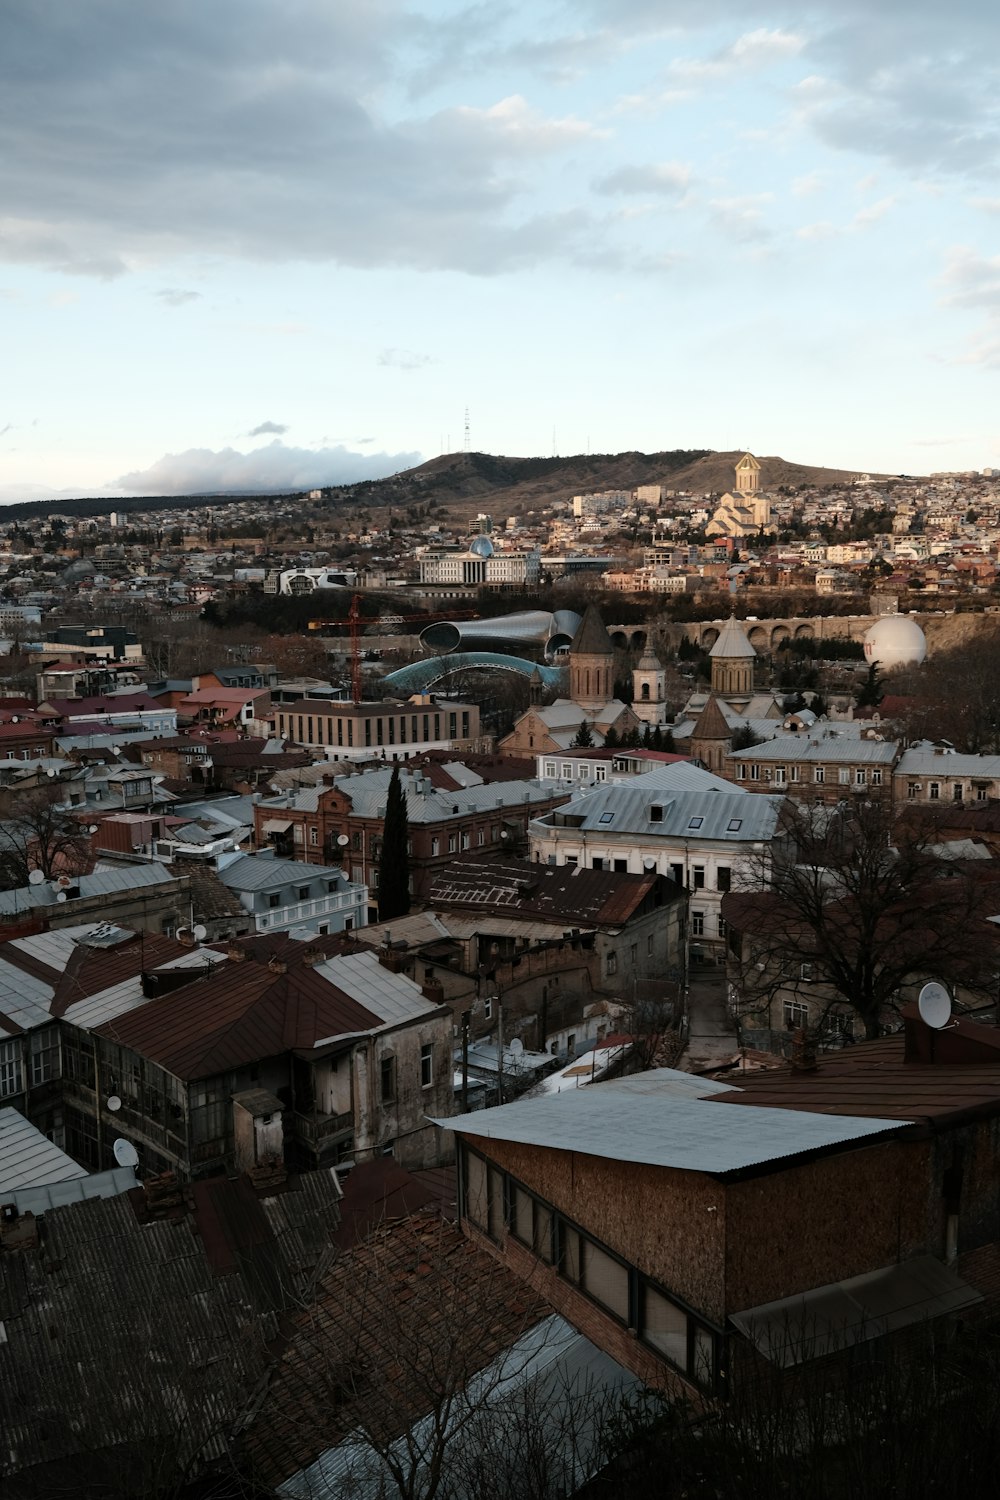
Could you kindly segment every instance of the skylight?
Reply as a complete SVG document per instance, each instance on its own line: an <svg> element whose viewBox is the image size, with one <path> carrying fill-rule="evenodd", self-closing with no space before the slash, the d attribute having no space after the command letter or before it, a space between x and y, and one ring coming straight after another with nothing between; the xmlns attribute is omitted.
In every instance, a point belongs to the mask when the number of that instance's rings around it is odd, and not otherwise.
<svg viewBox="0 0 1000 1500"><path fill-rule="evenodd" d="M609 824L612 822L615 815L613 812L604 812L599 817L599 824Z"/></svg>
<svg viewBox="0 0 1000 1500"><path fill-rule="evenodd" d="M742 825L742 819L738 818L734 818L728 823L727 830L729 832L736 832L740 830Z"/></svg>
<svg viewBox="0 0 1000 1500"><path fill-rule="evenodd" d="M696 816L689 819L688 829L698 829L703 825L704 819L702 816Z"/></svg>

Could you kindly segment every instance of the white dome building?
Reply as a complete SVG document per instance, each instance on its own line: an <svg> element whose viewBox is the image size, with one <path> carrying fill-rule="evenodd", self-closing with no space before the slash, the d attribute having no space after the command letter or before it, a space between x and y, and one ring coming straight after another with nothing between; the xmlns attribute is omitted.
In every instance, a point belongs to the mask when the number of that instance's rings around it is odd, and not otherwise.
<svg viewBox="0 0 1000 1500"><path fill-rule="evenodd" d="M892 615L881 618L870 627L864 638L864 654L866 662L877 663L886 672L907 665L919 665L926 659L927 647L925 635L920 626L909 615Z"/></svg>

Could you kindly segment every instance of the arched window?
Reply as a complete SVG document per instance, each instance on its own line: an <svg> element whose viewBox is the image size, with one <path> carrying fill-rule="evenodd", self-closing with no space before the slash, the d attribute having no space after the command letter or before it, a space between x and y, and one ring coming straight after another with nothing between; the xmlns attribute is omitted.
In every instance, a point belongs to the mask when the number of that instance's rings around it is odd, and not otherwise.
<svg viewBox="0 0 1000 1500"><path fill-rule="evenodd" d="M641 697L643 701L648 701L650 696L650 689L648 683L644 682L641 687Z"/></svg>

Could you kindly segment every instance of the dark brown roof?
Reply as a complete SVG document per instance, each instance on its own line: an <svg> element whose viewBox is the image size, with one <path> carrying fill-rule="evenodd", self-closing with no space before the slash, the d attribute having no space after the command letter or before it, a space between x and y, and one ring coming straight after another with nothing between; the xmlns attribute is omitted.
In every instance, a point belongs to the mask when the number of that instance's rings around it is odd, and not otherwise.
<svg viewBox="0 0 1000 1500"><path fill-rule="evenodd" d="M340 1250L349 1250L375 1230L440 1202L440 1184L427 1180L428 1172L417 1176L407 1171L391 1158L379 1158L354 1167L346 1177L340 1209L340 1225L332 1240ZM452 1184L451 1196L454 1200L455 1168L444 1169Z"/></svg>
<svg viewBox="0 0 1000 1500"><path fill-rule="evenodd" d="M723 715L717 699L714 694L711 693L699 716L689 738L692 743L708 740L715 741L730 740L732 732Z"/></svg>
<svg viewBox="0 0 1000 1500"><path fill-rule="evenodd" d="M492 1362L550 1310L529 1286L433 1211L428 1210L378 1228L368 1239L341 1254L323 1283L315 1306L297 1318L295 1330L272 1380L266 1402L246 1437L255 1479L270 1487L282 1483L349 1435L363 1411L365 1426L384 1441L407 1431L444 1393L444 1379L452 1389Z"/></svg>
<svg viewBox="0 0 1000 1500"><path fill-rule="evenodd" d="M215 965L209 972L194 973L193 981L97 1029L97 1033L157 1063L184 1081L209 1077L297 1049L309 1050L321 1039L371 1030L381 1024L381 1019L301 961L278 973L269 964L248 959ZM302 954L306 944L295 944Z"/></svg>
<svg viewBox="0 0 1000 1500"><path fill-rule="evenodd" d="M594 655L611 656L614 652L614 648L597 607L592 603L587 606L579 626L570 646L570 655Z"/></svg>
<svg viewBox="0 0 1000 1500"><path fill-rule="evenodd" d="M69 960L56 988L51 1013L60 1018L69 1006L108 989L144 971L151 970L190 951L181 943L163 936L132 934L127 940L113 948L89 948L81 944Z"/></svg>
<svg viewBox="0 0 1000 1500"><path fill-rule="evenodd" d="M730 1103L872 1118L950 1123L964 1114L1000 1115L1000 1053L996 1062L917 1063L904 1061L904 1036L900 1034L846 1047L837 1053L822 1053L814 1072L787 1068L740 1076L739 1090L712 1097Z"/></svg>
<svg viewBox="0 0 1000 1500"><path fill-rule="evenodd" d="M471 907L494 916L500 910L506 915L547 920L579 926L618 925L625 923L652 890L659 878L655 872L635 875L571 866L555 867L524 861L471 857L454 860L435 876L427 901L434 908Z"/></svg>

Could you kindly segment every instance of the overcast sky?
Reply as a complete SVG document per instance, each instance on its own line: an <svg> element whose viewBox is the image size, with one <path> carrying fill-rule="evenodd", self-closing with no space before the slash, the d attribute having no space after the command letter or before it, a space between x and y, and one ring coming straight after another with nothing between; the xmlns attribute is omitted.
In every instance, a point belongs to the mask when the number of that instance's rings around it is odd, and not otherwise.
<svg viewBox="0 0 1000 1500"><path fill-rule="evenodd" d="M388 473L462 444L467 407L472 448L510 454L741 446L805 462L913 473L1000 463L1000 11L995 0L787 0L515 0L465 4L433 0L3 0L0 4L0 496L296 487Z"/></svg>

